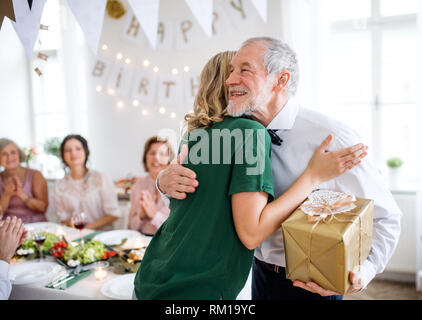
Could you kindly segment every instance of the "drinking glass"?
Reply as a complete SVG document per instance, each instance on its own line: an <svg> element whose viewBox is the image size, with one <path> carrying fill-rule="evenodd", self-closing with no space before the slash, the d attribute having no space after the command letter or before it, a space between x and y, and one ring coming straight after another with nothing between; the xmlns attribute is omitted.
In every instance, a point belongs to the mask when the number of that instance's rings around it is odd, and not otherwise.
<svg viewBox="0 0 422 320"><path fill-rule="evenodd" d="M77 212L72 215L71 222L73 227L79 230L80 239L82 236L82 231L88 223L86 214L83 212ZM82 238L81 243L82 247L84 245L84 241Z"/></svg>

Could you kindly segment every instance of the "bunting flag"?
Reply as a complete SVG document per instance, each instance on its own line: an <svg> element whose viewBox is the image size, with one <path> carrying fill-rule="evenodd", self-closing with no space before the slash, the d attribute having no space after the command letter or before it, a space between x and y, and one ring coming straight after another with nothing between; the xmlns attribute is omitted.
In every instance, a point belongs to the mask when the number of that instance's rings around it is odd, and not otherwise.
<svg viewBox="0 0 422 320"><path fill-rule="evenodd" d="M210 38L212 37L212 32L213 10L213 0L185 0L186 3L199 24L204 31L206 35Z"/></svg>
<svg viewBox="0 0 422 320"><path fill-rule="evenodd" d="M132 8L133 12L141 26L149 42L154 50L156 47L157 37L157 33L159 18L159 0L127 0Z"/></svg>
<svg viewBox="0 0 422 320"><path fill-rule="evenodd" d="M15 14L12 0L1 0L0 3L0 30L5 16L12 20L15 21Z"/></svg>
<svg viewBox="0 0 422 320"><path fill-rule="evenodd" d="M28 4L31 11L32 8L32 4L33 0L28 0Z"/></svg>
<svg viewBox="0 0 422 320"><path fill-rule="evenodd" d="M97 53L103 24L104 16L106 5L107 0L66 0L75 18L82 29L84 33L87 42L95 56Z"/></svg>
<svg viewBox="0 0 422 320"><path fill-rule="evenodd" d="M265 22L267 22L267 0L251 0L252 3L263 20Z"/></svg>
<svg viewBox="0 0 422 320"><path fill-rule="evenodd" d="M43 10L46 0L38 0L34 2L31 10L29 7L27 1L17 0L13 0L13 4L15 13L16 22L11 22L25 50L27 56L30 60L32 57L33 50L40 28L40 23Z"/></svg>

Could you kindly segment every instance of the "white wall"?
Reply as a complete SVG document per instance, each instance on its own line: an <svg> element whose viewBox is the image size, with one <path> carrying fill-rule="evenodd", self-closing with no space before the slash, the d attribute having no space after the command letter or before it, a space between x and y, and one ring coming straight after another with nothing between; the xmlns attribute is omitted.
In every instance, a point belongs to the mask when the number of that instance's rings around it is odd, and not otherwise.
<svg viewBox="0 0 422 320"><path fill-rule="evenodd" d="M28 147L33 144L32 136L31 105L28 68L27 61L23 47L19 40L9 19L5 17L0 33L0 137L6 137L13 140L22 147Z"/></svg>
<svg viewBox="0 0 422 320"><path fill-rule="evenodd" d="M107 173L114 179L124 177L128 174L140 175L143 171L141 163L144 142L151 136L157 134L160 129L167 128L178 130L183 115L180 111L188 112L193 106L179 106L174 110L178 111L176 119L171 119L168 114L164 116L155 111L146 117L142 116L142 107L134 108L128 99L124 108L120 110L116 108L117 99L102 92L96 92L95 87L98 83L91 74L96 58L91 54L88 72L87 98L88 102L88 135L92 158L91 159L92 166ZM135 66L141 66L142 61L147 58L151 61L151 65L158 65L160 70L169 73L173 67L182 68L186 65L190 66L192 73L199 74L204 64L216 53L227 50L236 50L245 39L254 36L271 36L280 37L281 33L280 12L280 1L268 1L268 23L264 23L248 1L242 1L250 8L247 23L239 23L240 13L229 7L225 7L225 19L227 27L218 39L208 39L201 29L200 38L194 50L186 51L153 51L149 45L135 45L122 38L121 34L130 8L125 1L125 6L128 11L121 19L116 20L105 16L104 24L100 46L104 43L108 45L107 54L113 58L119 51L126 57L130 57ZM171 19L189 18L194 19L184 0L160 0L160 18ZM156 111L159 106L148 106Z"/></svg>

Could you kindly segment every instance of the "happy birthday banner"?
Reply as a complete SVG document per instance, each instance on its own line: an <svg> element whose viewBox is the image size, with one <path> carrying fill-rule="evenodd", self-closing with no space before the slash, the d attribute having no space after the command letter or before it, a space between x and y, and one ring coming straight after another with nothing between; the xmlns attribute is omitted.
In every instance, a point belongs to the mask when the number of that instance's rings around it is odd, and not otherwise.
<svg viewBox="0 0 422 320"><path fill-rule="evenodd" d="M121 108L125 105L130 104L134 106L145 105L149 106L154 105L162 110L166 107L185 106L192 106L199 84L199 73L191 70L187 65L182 69L163 70L158 66L152 66L148 60L142 60L134 63L130 58L125 58L123 53L117 53L116 57L109 53L109 47L103 43L103 51L98 54L94 63L91 74L95 81L97 91L105 93L116 98L116 107ZM186 1L191 11L196 17L196 22L189 17L182 19L160 19L151 23L156 27L155 38L146 34L145 29L139 21L141 14L158 17L158 7L144 3L144 8L149 7L142 13L135 10L126 14L120 38L137 46L150 46L160 51L185 50L198 49L201 45L201 28L208 37L217 39L228 34L230 22L240 28L245 24L253 9L252 2L247 4L241 0L225 1L213 6L212 0L202 1ZM263 14L266 9L266 1L255 1L254 8L260 8L260 16L264 20ZM207 20L201 18L201 13L210 12L212 18ZM142 1L132 0L137 3L153 1L149 0ZM260 6L265 2L264 11ZM203 21L201 26L198 21Z"/></svg>

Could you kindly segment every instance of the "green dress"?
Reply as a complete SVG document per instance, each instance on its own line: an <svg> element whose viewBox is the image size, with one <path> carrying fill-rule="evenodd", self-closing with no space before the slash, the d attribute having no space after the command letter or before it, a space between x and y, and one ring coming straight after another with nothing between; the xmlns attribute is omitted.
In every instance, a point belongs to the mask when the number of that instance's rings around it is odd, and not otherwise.
<svg viewBox="0 0 422 320"><path fill-rule="evenodd" d="M215 123L209 129L193 131L202 133L194 137L191 134L188 142L189 150L189 160L183 165L196 172L199 185L194 193L188 194L185 200L170 199L170 216L158 230L148 246L134 281L136 297L142 299L235 299L247 280L253 257L253 251L246 248L238 238L233 221L231 203L231 195L236 193L265 191L273 199L273 184L270 160L271 140L265 128L257 122L247 119L226 117L224 121ZM236 135L225 140L220 136L224 133ZM251 155L259 155L262 161L253 161ZM241 134L244 139L237 139Z"/></svg>

